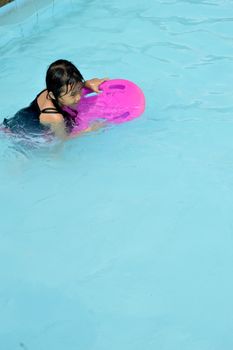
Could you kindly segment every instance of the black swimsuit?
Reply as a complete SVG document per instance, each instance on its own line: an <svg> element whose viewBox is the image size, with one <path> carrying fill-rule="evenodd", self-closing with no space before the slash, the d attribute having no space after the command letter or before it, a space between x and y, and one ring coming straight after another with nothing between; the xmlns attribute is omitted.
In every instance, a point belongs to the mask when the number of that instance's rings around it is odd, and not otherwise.
<svg viewBox="0 0 233 350"><path fill-rule="evenodd" d="M40 123L39 117L41 113L59 113L56 108L47 108L40 110L37 100L38 98L45 90L44 90L39 94L38 94L28 107L22 109L17 112L13 117L8 119L4 118L3 124L7 129L14 133L33 134L39 135L47 133L49 131L49 127L44 125Z"/></svg>

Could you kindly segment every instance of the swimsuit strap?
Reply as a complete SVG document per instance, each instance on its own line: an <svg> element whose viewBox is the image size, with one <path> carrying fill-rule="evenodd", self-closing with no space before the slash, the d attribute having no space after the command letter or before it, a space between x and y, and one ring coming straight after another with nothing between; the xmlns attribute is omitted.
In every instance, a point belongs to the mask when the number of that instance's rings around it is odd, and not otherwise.
<svg viewBox="0 0 233 350"><path fill-rule="evenodd" d="M58 113L61 114L56 110L58 109L54 108L50 107L51 108L46 108L41 110L41 113L45 113L50 114Z"/></svg>
<svg viewBox="0 0 233 350"><path fill-rule="evenodd" d="M51 107L45 108L41 110L40 110L37 100L40 95L45 91L47 90L45 89L43 90L37 95L35 100L38 107L40 113L45 113L49 114L58 113L60 114L60 112L58 112L56 108Z"/></svg>

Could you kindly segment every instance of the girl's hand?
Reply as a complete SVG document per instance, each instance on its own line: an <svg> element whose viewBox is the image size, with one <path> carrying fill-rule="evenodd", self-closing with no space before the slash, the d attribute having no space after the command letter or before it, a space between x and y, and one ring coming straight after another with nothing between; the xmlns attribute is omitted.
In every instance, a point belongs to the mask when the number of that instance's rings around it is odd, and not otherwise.
<svg viewBox="0 0 233 350"><path fill-rule="evenodd" d="M94 92L98 93L100 92L99 87L103 82L109 80L109 78L104 78L100 79L98 78L93 78L93 79L85 81L85 85L83 85L87 88L88 88Z"/></svg>
<svg viewBox="0 0 233 350"><path fill-rule="evenodd" d="M69 135L70 140L71 139L74 138L79 137L88 133L98 131L98 130L107 126L107 122L102 120L98 120L100 121L96 121L92 123L89 127L83 130L78 132L77 134Z"/></svg>
<svg viewBox="0 0 233 350"><path fill-rule="evenodd" d="M88 127L89 131L88 129L89 132L94 131L96 131L107 126L107 122L102 120L98 120L100 121L96 120L98 121L93 122L89 128Z"/></svg>

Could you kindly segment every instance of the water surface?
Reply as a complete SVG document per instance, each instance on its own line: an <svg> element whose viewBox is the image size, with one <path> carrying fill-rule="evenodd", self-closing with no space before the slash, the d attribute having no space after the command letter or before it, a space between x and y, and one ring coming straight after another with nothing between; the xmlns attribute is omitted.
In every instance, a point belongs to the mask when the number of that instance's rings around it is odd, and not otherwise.
<svg viewBox="0 0 233 350"><path fill-rule="evenodd" d="M4 137L0 137L0 175L1 211L0 234L0 348L6 350L75 350L79 349L108 350L155 350L231 350L233 346L232 283L233 249L233 145L232 141L233 127L232 78L233 58L232 11L233 1L205 0L195 1L111 0L62 1L56 0L32 13L27 12L14 22L11 14L0 16L0 72L1 120L28 104L44 86L44 78L47 67L54 59L65 58L74 62L87 79L95 76L131 79L144 90L147 101L146 111L142 117L131 122L72 140L63 145L57 143L28 149Z"/></svg>

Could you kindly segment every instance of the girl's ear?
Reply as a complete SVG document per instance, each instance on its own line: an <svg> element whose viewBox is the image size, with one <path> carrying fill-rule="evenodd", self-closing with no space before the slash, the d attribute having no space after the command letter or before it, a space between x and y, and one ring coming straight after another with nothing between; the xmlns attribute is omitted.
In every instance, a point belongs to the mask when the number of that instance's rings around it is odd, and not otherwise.
<svg viewBox="0 0 233 350"><path fill-rule="evenodd" d="M50 91L48 94L50 98L55 100L54 94Z"/></svg>

